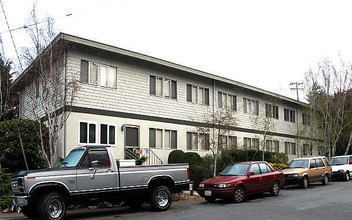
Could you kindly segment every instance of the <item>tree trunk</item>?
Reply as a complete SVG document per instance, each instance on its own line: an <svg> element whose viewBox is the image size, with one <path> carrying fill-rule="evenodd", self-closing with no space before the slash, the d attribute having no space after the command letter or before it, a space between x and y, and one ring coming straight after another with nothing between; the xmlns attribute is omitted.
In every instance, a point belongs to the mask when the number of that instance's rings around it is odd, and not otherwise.
<svg viewBox="0 0 352 220"><path fill-rule="evenodd" d="M20 143L20 144L22 151L24 159L25 165L28 172L29 169L25 153L23 144L21 136L20 130L17 126L18 131L18 135Z"/></svg>
<svg viewBox="0 0 352 220"><path fill-rule="evenodd" d="M217 174L216 170L217 172L217 154L215 154L214 157L214 164L213 177L216 177Z"/></svg>
<svg viewBox="0 0 352 220"><path fill-rule="evenodd" d="M352 143L352 129L351 129L349 137L349 140L345 151L344 155L347 155L349 151L350 147Z"/></svg>

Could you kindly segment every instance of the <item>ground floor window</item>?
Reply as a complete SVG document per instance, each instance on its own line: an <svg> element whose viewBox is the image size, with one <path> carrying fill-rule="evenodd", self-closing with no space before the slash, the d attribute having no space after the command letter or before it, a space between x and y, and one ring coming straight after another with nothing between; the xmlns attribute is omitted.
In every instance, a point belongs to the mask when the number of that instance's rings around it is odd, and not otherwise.
<svg viewBox="0 0 352 220"><path fill-rule="evenodd" d="M114 125L101 123L100 126L100 144L104 144L115 145L116 143L116 126Z"/></svg>
<svg viewBox="0 0 352 220"><path fill-rule="evenodd" d="M187 150L198 150L198 133L192 132L187 132Z"/></svg>
<svg viewBox="0 0 352 220"><path fill-rule="evenodd" d="M289 142L285 142L285 153L288 155L295 155L297 154L296 143Z"/></svg>
<svg viewBox="0 0 352 220"><path fill-rule="evenodd" d="M80 123L79 121L79 143L82 144L96 144L97 142L97 124L93 122L85 122L81 121Z"/></svg>
<svg viewBox="0 0 352 220"><path fill-rule="evenodd" d="M149 131L149 147L152 148L161 148L163 147L162 142L163 142L162 139L163 141L162 134L162 129L158 129L150 128Z"/></svg>
<svg viewBox="0 0 352 220"><path fill-rule="evenodd" d="M280 150L279 141L273 141L274 148L275 152L280 152Z"/></svg>
<svg viewBox="0 0 352 220"><path fill-rule="evenodd" d="M177 131L173 130L164 130L165 149L177 149Z"/></svg>

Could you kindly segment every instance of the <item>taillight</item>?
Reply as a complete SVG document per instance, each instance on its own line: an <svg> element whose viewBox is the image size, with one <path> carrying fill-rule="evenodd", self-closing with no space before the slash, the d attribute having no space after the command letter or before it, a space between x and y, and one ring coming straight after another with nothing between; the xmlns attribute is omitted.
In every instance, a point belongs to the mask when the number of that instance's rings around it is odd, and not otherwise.
<svg viewBox="0 0 352 220"><path fill-rule="evenodd" d="M189 168L187 168L188 180L190 180L190 173Z"/></svg>

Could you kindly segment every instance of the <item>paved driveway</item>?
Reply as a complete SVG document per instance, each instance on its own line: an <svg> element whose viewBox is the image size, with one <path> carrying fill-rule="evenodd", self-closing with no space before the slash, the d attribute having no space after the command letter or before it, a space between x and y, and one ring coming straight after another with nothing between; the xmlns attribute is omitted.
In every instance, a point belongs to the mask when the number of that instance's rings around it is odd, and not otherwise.
<svg viewBox="0 0 352 220"><path fill-rule="evenodd" d="M245 203L239 204L226 203L220 200L213 203L208 203L202 200L197 203L174 205L166 212L159 213L151 211L147 205L140 210L134 211L127 208L108 210L98 210L69 212L66 219L144 219L178 219L182 220L187 219L203 220L208 219L216 220L223 219L298 219L302 220L309 219L327 219L331 220L342 219L352 219L352 182L335 181L326 186L319 184L312 185L306 190L296 187L292 187L281 190L279 197L272 197L267 194L250 197ZM12 216L16 219L23 219L22 217Z"/></svg>

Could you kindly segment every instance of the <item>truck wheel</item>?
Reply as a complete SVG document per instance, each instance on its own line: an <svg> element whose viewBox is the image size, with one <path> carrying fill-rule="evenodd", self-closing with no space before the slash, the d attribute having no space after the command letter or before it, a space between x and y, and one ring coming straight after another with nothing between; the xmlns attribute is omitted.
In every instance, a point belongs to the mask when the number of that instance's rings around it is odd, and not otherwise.
<svg viewBox="0 0 352 220"><path fill-rule="evenodd" d="M272 188L270 192L272 196L278 196L280 191L280 186L278 181L275 181Z"/></svg>
<svg viewBox="0 0 352 220"><path fill-rule="evenodd" d="M39 200L38 207L37 212L38 210L38 215L40 219L60 220L61 218L62 220L65 215L66 211L66 207L64 199L60 193L56 192L46 192Z"/></svg>
<svg viewBox="0 0 352 220"><path fill-rule="evenodd" d="M171 205L172 201L172 197L171 192L169 188L165 186L158 186L152 191L150 200L150 204L152 208L156 211L166 211Z"/></svg>
<svg viewBox="0 0 352 220"><path fill-rule="evenodd" d="M302 188L304 189L308 188L309 184L308 177L306 176L304 176L302 183Z"/></svg>
<svg viewBox="0 0 352 220"><path fill-rule="evenodd" d="M24 206L23 208L22 206L22 210L21 208L23 215L24 215L29 218L34 218L38 217L37 211L36 207L32 206Z"/></svg>
<svg viewBox="0 0 352 220"><path fill-rule="evenodd" d="M323 185L327 185L329 181L328 176L327 174L326 174L323 179L322 183Z"/></svg>
<svg viewBox="0 0 352 220"><path fill-rule="evenodd" d="M350 180L350 173L347 171L345 174L345 180L348 181Z"/></svg>

